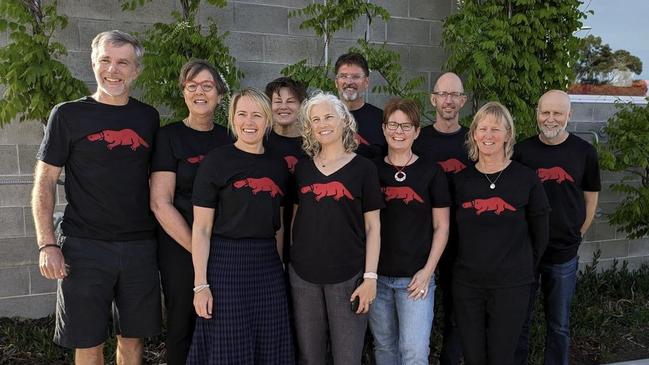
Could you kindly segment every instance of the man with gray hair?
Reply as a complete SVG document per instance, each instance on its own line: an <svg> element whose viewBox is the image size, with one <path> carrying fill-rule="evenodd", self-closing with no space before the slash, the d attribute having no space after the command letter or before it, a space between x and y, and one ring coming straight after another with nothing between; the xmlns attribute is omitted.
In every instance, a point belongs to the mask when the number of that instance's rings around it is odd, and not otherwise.
<svg viewBox="0 0 649 365"><path fill-rule="evenodd" d="M91 59L97 86L95 94L76 100L62 103L54 107L50 115L44 137L37 156L32 202L39 254L40 271L45 278L58 280L56 315L55 343L75 350L75 364L104 364L103 345L108 336L111 313L118 341L116 359L118 364L142 364L143 338L160 334L161 312L153 214L149 210L148 172L154 136L159 126L159 115L154 108L129 97L130 87L140 72L143 49L135 38L126 33L115 30L98 34L93 40ZM57 181L64 167L65 171L65 189L67 201L61 236L56 240L52 220L55 202Z"/></svg>

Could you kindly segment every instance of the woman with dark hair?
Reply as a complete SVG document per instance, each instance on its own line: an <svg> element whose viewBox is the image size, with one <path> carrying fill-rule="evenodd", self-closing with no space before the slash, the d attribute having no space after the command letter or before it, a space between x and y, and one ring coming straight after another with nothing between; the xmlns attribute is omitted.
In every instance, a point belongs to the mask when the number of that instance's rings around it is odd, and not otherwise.
<svg viewBox="0 0 649 365"><path fill-rule="evenodd" d="M335 96L328 94L319 94L304 102L300 112L304 149L311 158L299 161L295 171L298 194L293 230L293 240L289 270L300 364L327 364L327 341L329 336L334 365L349 365L360 364L367 323L367 313L376 293L376 272L380 248L380 224L379 211L384 205L375 166L372 162L353 152L357 146L355 121L345 105Z"/></svg>
<svg viewBox="0 0 649 365"><path fill-rule="evenodd" d="M194 286L194 306L198 317L187 364L261 364L276 365L293 364L295 360L289 323L288 303L280 254L283 242L281 206L287 190L289 173L283 160L266 152L263 143L264 136L272 127L272 114L268 98L257 89L244 89L234 94L230 104L228 122L236 143L216 148L207 155L197 174L193 190L194 220L192 235L192 255L195 273Z"/></svg>
<svg viewBox="0 0 649 365"><path fill-rule="evenodd" d="M433 321L435 284L434 271L447 243L449 228L449 213L450 199L447 180L443 170L433 161L429 161L414 154L411 148L420 131L420 113L416 102L405 99L395 99L387 103L384 109L383 131L388 145L388 152L386 157L376 161L381 188L384 194L386 206L381 212L381 250L378 269L377 296L370 310L370 326L374 339L374 352L377 365L407 364L412 365L428 365L430 337Z"/></svg>
<svg viewBox="0 0 649 365"><path fill-rule="evenodd" d="M214 113L227 89L224 82L215 68L205 60L193 60L186 63L180 71L179 82L188 111L187 117L181 121L162 127L157 134L150 181L150 200L151 208L159 222L158 237L158 258L165 303L167 323L166 352L168 365L185 364L191 341L196 317L192 302L192 291L194 274L191 257L191 227L193 220L191 199L194 179L198 168L204 156L215 147L233 142L226 129L214 123Z"/></svg>
<svg viewBox="0 0 649 365"><path fill-rule="evenodd" d="M501 103L489 102L476 113L467 135L468 158L476 162L452 177L451 184L459 235L458 252L453 273L454 306L466 365L512 365L514 360L514 352L526 318L531 286L534 280L534 274L548 242L549 204L542 185L534 171L511 159L515 140L514 123L508 110Z"/></svg>

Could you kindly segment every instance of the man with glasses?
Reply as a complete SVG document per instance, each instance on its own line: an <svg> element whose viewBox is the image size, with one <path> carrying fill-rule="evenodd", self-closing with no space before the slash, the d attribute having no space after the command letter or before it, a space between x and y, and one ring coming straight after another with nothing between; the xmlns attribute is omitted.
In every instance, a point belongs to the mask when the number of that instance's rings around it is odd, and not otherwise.
<svg viewBox="0 0 649 365"><path fill-rule="evenodd" d="M335 63L335 69L336 77L335 82L340 98L350 111L354 117L357 123L357 138L359 146L356 152L361 155L370 158L380 157L384 156L387 149L387 145L381 128L381 124L383 119L383 113L381 109L365 102L365 94L369 86L369 69L367 61L361 54L355 53L348 53L340 56Z"/></svg>
<svg viewBox="0 0 649 365"><path fill-rule="evenodd" d="M415 153L439 164L449 177L463 170L470 162L464 143L469 129L459 124L459 112L467 100L461 80L456 74L449 72L439 77L434 87L430 100L436 111L436 115L434 124L421 129L421 133L414 143L413 148ZM453 218L450 225L448 244L438 264L439 284L442 291L442 304L444 315L443 343L440 355L440 365L459 365L462 354L459 337L454 318L452 288L452 268L457 252L457 227ZM453 210L450 216L454 217Z"/></svg>
<svg viewBox="0 0 649 365"><path fill-rule="evenodd" d="M91 62L97 85L96 93L77 100L61 103L52 109L44 137L37 156L32 202L39 254L40 271L45 278L58 280L56 315L55 342L62 346L75 349L75 364L104 364L103 345L108 336L111 311L117 335L116 364L141 364L143 351L143 338L159 334L161 330L161 309L157 260L157 245L154 237L155 221L149 209L149 165L154 137L159 126L159 116L154 108L129 97L130 87L140 72L143 49L133 36L116 30L100 33L92 42ZM56 195L56 183L65 166L65 192L68 203L62 225L63 237L55 238L52 219Z"/></svg>

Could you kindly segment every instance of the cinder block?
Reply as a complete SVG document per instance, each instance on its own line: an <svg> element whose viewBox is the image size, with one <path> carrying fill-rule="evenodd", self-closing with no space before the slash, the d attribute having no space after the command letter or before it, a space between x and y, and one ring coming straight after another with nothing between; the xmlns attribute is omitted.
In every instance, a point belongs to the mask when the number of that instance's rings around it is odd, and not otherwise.
<svg viewBox="0 0 649 365"><path fill-rule="evenodd" d="M357 42L352 40L334 39L330 45L329 56L331 61L332 69L335 64L336 60L342 55L349 52L349 49L353 47L358 47Z"/></svg>
<svg viewBox="0 0 649 365"><path fill-rule="evenodd" d="M649 256L649 238L645 238L641 239L629 240L629 256L632 257L640 256L644 257Z"/></svg>
<svg viewBox="0 0 649 365"><path fill-rule="evenodd" d="M41 273L38 265L31 265L27 267L29 273L30 283L30 294L56 293L57 288L57 280L53 280L43 277Z"/></svg>
<svg viewBox="0 0 649 365"><path fill-rule="evenodd" d="M623 194L616 192L612 191L611 188L611 183L602 183L602 189L599 193L598 203L599 202L603 202L601 203L610 202L618 202L622 200L623 196Z"/></svg>
<svg viewBox="0 0 649 365"><path fill-rule="evenodd" d="M370 29L370 42L383 42L386 40L387 24L382 18L375 18L372 22Z"/></svg>
<svg viewBox="0 0 649 365"><path fill-rule="evenodd" d="M56 293L50 293L48 294L42 294L25 296L0 299L0 317L40 318L46 317L54 313L56 302Z"/></svg>
<svg viewBox="0 0 649 365"><path fill-rule="evenodd" d="M612 116L616 114L618 110L614 104L593 104L593 120L597 122L607 122Z"/></svg>
<svg viewBox="0 0 649 365"><path fill-rule="evenodd" d="M316 43L313 38L302 37L270 36L263 36L264 62L275 63L292 64L306 58L310 64L317 64L322 58L322 50L316 47Z"/></svg>
<svg viewBox="0 0 649 365"><path fill-rule="evenodd" d="M376 5L380 6L386 9L390 13L391 17L408 17L408 1L380 0L373 0L372 3Z"/></svg>
<svg viewBox="0 0 649 365"><path fill-rule="evenodd" d="M24 185L0 185L0 207L17 207L28 206L30 202L31 184L26 184Z"/></svg>
<svg viewBox="0 0 649 365"><path fill-rule="evenodd" d="M36 144L40 144L43 137L43 124L39 121L33 121L19 122L15 121L0 128L0 144L7 145Z"/></svg>
<svg viewBox="0 0 649 365"><path fill-rule="evenodd" d="M303 16L298 16L288 17L288 34L296 36L311 36L315 37L316 35L314 31L310 29L301 29L300 26L307 18Z"/></svg>
<svg viewBox="0 0 649 365"><path fill-rule="evenodd" d="M8 237L25 236L25 222L23 216L23 207L0 207L0 237Z"/></svg>
<svg viewBox="0 0 649 365"><path fill-rule="evenodd" d="M601 216L597 218L605 219L607 220L606 216L614 212L618 205L618 203L616 202L601 202L599 203L598 204L598 214L601 214Z"/></svg>
<svg viewBox="0 0 649 365"><path fill-rule="evenodd" d="M360 38L364 38L367 25L367 21L366 17L359 17L355 22L351 30L349 29L342 29L335 33L334 36L335 39L347 39L356 40Z"/></svg>
<svg viewBox="0 0 649 365"><path fill-rule="evenodd" d="M441 21L433 21L431 22L430 31L430 40L429 44L435 46L441 46L442 44L443 36L442 38L443 28L443 22Z"/></svg>
<svg viewBox="0 0 649 365"><path fill-rule="evenodd" d="M228 2L225 7L221 8L211 5L206 2L201 2L198 9L197 18L200 24L204 25L208 25L210 19L217 24L220 31L230 30L233 29L234 17L234 9L232 2Z"/></svg>
<svg viewBox="0 0 649 365"><path fill-rule="evenodd" d="M18 155L19 173L25 175L29 174L29 175L33 174L36 161L36 156L39 146L37 145L18 145Z"/></svg>
<svg viewBox="0 0 649 365"><path fill-rule="evenodd" d="M263 41L264 37L257 34L244 33L238 32L231 32L226 39L226 42L230 50L230 54L240 62L245 61L262 61L264 53Z"/></svg>
<svg viewBox="0 0 649 365"><path fill-rule="evenodd" d="M25 267L12 267L8 268L0 268L0 298L25 295L29 294L29 270Z"/></svg>
<svg viewBox="0 0 649 365"><path fill-rule="evenodd" d="M234 6L234 22L235 28L233 30L261 33L282 34L288 34L288 9L281 7L236 3Z"/></svg>
<svg viewBox="0 0 649 365"><path fill-rule="evenodd" d="M594 241L600 241L611 240L616 239L616 227L612 226L606 221L597 221L592 224L587 235L588 239Z"/></svg>
<svg viewBox="0 0 649 365"><path fill-rule="evenodd" d="M603 184L606 183L617 183L621 181L623 177L630 177L632 178L627 181L640 181L639 177L631 175L628 174L624 172L620 172L608 171L603 170L599 173L601 173L601 181Z"/></svg>
<svg viewBox="0 0 649 365"><path fill-rule="evenodd" d="M241 82L241 87L250 87L263 88L270 81L281 76L280 71L287 65L266 63L250 62L242 62L238 65L247 77Z"/></svg>
<svg viewBox="0 0 649 365"><path fill-rule="evenodd" d="M0 241L0 266L2 268L19 266L29 264L38 264L38 251L36 241L36 239L32 237L19 237L17 238L1 238Z"/></svg>
<svg viewBox="0 0 649 365"><path fill-rule="evenodd" d="M132 15L131 21L112 21L102 20L84 19L79 21L79 32L80 36L79 45L79 50L84 51L90 51L92 41L95 37L98 34L105 31L116 29L126 32L134 36L140 40L143 38L143 33L151 26L148 24L132 21L134 20L140 20ZM90 69L91 65L90 53L84 60ZM85 81L94 81L94 77L90 79L82 79Z"/></svg>
<svg viewBox="0 0 649 365"><path fill-rule="evenodd" d="M68 67L71 73L74 77L87 82L94 81L94 75L92 70L91 63L90 51L70 51L62 60Z"/></svg>
<svg viewBox="0 0 649 365"><path fill-rule="evenodd" d="M381 109L383 109L385 105L390 99L394 97L393 95L379 94L373 93L368 96L368 97L367 101L371 104Z"/></svg>
<svg viewBox="0 0 649 365"><path fill-rule="evenodd" d="M243 0L247 3L251 3L263 5L279 6L297 8L302 8L312 3L312 1L306 0Z"/></svg>
<svg viewBox="0 0 649 365"><path fill-rule="evenodd" d="M32 215L32 211L31 207L23 207L23 211L25 223L25 237L36 237L36 233L35 229L34 220ZM64 212L66 205L56 205L53 212Z"/></svg>
<svg viewBox="0 0 649 365"><path fill-rule="evenodd" d="M0 175L15 175L19 173L18 162L18 151L16 145L0 145L0 156L3 156L0 159Z"/></svg>
<svg viewBox="0 0 649 365"><path fill-rule="evenodd" d="M410 68L417 71L431 71L440 72L447 57L442 47L428 47L412 46L410 50Z"/></svg>
<svg viewBox="0 0 649 365"><path fill-rule="evenodd" d="M409 0L409 16L412 18L416 18L434 20L442 20L451 13L451 6L452 0L439 0L435 1L427 0Z"/></svg>
<svg viewBox="0 0 649 365"><path fill-rule="evenodd" d="M118 1L106 1L84 0L67 0L57 2L57 10L59 14L64 14L70 17L83 18L111 20L117 12L121 12Z"/></svg>
<svg viewBox="0 0 649 365"><path fill-rule="evenodd" d="M649 264L649 256L643 256L639 257L629 257L622 260L627 263L627 268L631 271L636 271L642 267L644 265L645 265Z"/></svg>
<svg viewBox="0 0 649 365"><path fill-rule="evenodd" d="M594 255L594 253L597 249L598 248L597 244L590 242L583 242L579 247L578 251L579 261L582 262L591 262Z"/></svg>
<svg viewBox="0 0 649 365"><path fill-rule="evenodd" d="M78 18L68 17L68 22L67 26L63 29L57 29L54 34L54 40L64 45L67 50L79 50L79 35Z"/></svg>
<svg viewBox="0 0 649 365"><path fill-rule="evenodd" d="M157 0L149 2L145 2L142 6L138 6L134 11L122 11L119 5L119 2L115 2L118 4L117 9L114 9L114 13L111 19L113 21L132 21L137 19L138 22L149 23L161 22L162 23L169 23L175 20L174 19L171 14L174 11L182 12L179 1L175 0Z"/></svg>
<svg viewBox="0 0 649 365"><path fill-rule="evenodd" d="M584 121L593 121L593 104L587 103L571 103L571 119L573 122Z"/></svg>
<svg viewBox="0 0 649 365"><path fill-rule="evenodd" d="M387 42L402 43L421 45L429 45L431 21L426 21L396 18L392 18L388 21L387 28Z"/></svg>
<svg viewBox="0 0 649 365"><path fill-rule="evenodd" d="M628 240L624 239L613 239L608 241L593 242L592 245L593 252L600 250L600 259L609 259L616 258L627 257L629 252L629 244Z"/></svg>

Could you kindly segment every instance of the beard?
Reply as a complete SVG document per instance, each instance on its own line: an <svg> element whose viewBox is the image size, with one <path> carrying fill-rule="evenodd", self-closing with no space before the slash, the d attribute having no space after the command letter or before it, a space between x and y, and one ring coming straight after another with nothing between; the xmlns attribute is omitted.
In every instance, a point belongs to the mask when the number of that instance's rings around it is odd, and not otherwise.
<svg viewBox="0 0 649 365"><path fill-rule="evenodd" d="M363 95L362 93L357 90L351 89L343 89L343 90L340 94L340 96L343 100L348 102L352 102L356 100Z"/></svg>
<svg viewBox="0 0 649 365"><path fill-rule="evenodd" d="M567 124L566 122L566 124L559 128L547 128L544 126L540 125L539 128L544 137L549 140L552 140L556 138L562 134L562 132L566 130Z"/></svg>

